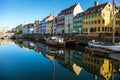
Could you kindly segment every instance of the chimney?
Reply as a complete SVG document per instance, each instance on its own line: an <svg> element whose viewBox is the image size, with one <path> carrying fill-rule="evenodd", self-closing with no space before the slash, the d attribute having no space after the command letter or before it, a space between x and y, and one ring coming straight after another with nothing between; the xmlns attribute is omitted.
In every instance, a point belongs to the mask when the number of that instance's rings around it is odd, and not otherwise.
<svg viewBox="0 0 120 80"><path fill-rule="evenodd" d="M98 1L97 0L94 2L94 6L98 6Z"/></svg>

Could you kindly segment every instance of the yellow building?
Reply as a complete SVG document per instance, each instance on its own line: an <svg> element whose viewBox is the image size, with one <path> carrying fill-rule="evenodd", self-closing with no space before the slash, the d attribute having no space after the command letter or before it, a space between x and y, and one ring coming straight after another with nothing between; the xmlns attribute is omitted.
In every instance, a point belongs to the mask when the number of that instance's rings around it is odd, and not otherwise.
<svg viewBox="0 0 120 80"><path fill-rule="evenodd" d="M120 11L118 11L115 16L115 27L116 25L115 31L117 34L116 35L120 34Z"/></svg>
<svg viewBox="0 0 120 80"><path fill-rule="evenodd" d="M102 4L98 5L98 1L97 3L96 1L94 6L89 8L84 12L83 21L83 34L88 34L89 35L91 33L96 32L94 33L105 34L112 33L112 11L113 7L111 3L109 2Z"/></svg>
<svg viewBox="0 0 120 80"><path fill-rule="evenodd" d="M50 20L46 22L46 34L52 34L53 24L53 20Z"/></svg>

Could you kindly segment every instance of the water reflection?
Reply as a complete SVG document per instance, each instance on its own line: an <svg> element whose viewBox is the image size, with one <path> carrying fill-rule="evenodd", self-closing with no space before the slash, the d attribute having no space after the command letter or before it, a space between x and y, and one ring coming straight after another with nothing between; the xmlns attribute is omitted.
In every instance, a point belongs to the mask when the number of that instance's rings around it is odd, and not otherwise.
<svg viewBox="0 0 120 80"><path fill-rule="evenodd" d="M8 39L0 39L0 45L6 45L10 42L9 41Z"/></svg>
<svg viewBox="0 0 120 80"><path fill-rule="evenodd" d="M94 80L92 79L97 80L105 79L108 80L119 80L120 78L120 61L112 58L108 56L104 55L92 54L92 53L88 51L84 51L84 48L80 47L76 48L72 49L74 48L61 48L51 47L46 45L42 43L34 42L30 41L26 41L18 40L20 41L16 41L14 42L22 48L26 50L27 50L31 49L36 51L36 52L41 54L50 60L52 67L53 65L52 71L53 69L53 74L54 80L58 80L54 77L56 77L56 71L57 67L56 66L58 63L63 67L67 69L79 78L75 80L81 79L87 80L86 79ZM56 65L56 61L58 62ZM87 77L89 78L86 78Z"/></svg>

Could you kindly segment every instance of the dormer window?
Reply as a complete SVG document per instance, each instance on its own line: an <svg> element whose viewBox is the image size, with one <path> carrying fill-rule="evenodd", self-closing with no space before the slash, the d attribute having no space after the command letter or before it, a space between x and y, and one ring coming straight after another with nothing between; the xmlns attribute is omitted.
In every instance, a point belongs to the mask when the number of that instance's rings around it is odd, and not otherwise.
<svg viewBox="0 0 120 80"><path fill-rule="evenodd" d="M92 10L91 13L94 13L94 10Z"/></svg>
<svg viewBox="0 0 120 80"><path fill-rule="evenodd" d="M86 15L88 12L85 12Z"/></svg>
<svg viewBox="0 0 120 80"><path fill-rule="evenodd" d="M100 8L96 11L100 12L101 10L101 8Z"/></svg>
<svg viewBox="0 0 120 80"><path fill-rule="evenodd" d="M69 9L69 14L71 12Z"/></svg>

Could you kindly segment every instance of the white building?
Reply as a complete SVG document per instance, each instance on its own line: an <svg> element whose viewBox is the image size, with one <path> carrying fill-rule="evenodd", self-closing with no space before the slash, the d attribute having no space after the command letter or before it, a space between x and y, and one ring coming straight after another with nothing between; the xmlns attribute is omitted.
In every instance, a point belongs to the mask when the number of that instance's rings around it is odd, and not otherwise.
<svg viewBox="0 0 120 80"><path fill-rule="evenodd" d="M65 28L65 33L69 33L70 30L70 33L73 33L73 21L74 15L75 17L78 13L83 12L83 11L79 3L76 4L64 10L65 16L65 25L64 30Z"/></svg>
<svg viewBox="0 0 120 80"><path fill-rule="evenodd" d="M7 34L7 33L9 29L8 27L0 27L0 38L2 38L8 35Z"/></svg>

